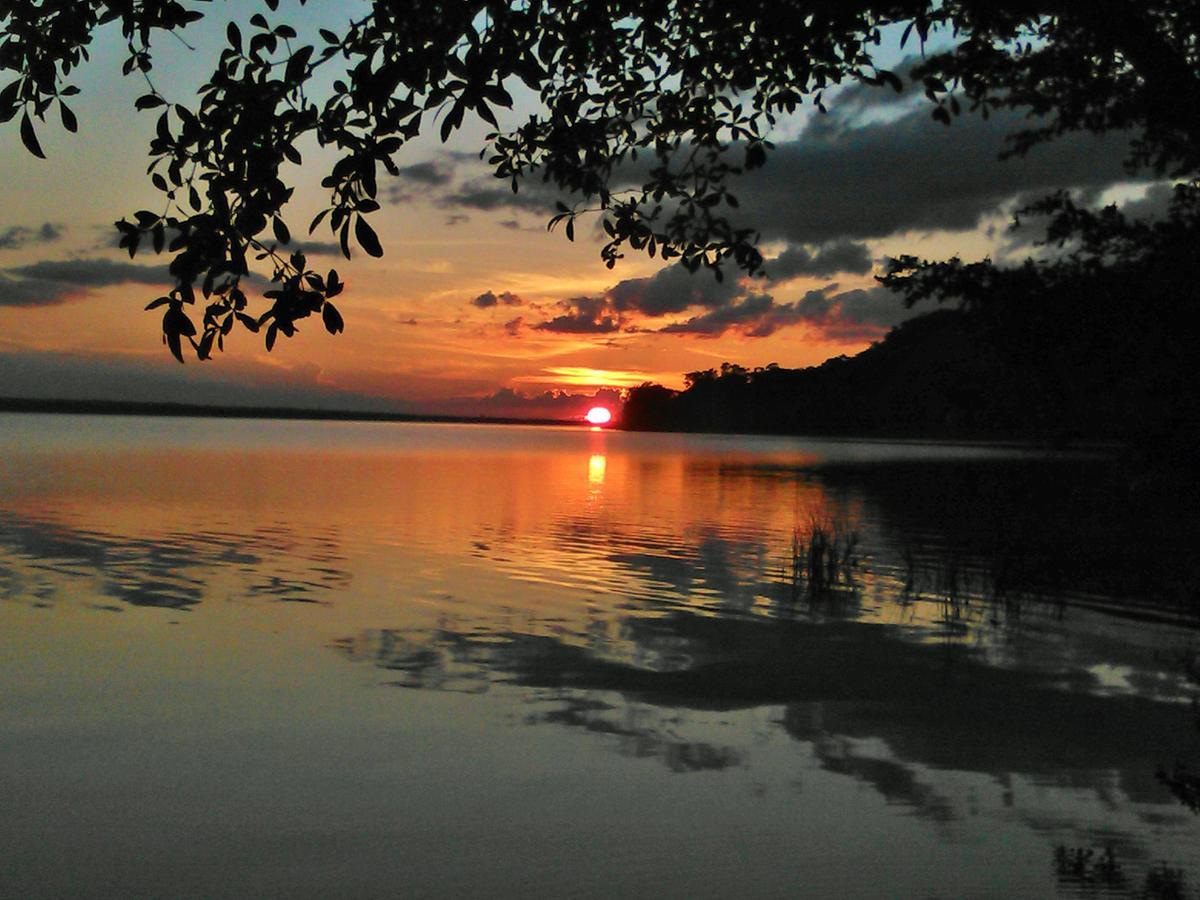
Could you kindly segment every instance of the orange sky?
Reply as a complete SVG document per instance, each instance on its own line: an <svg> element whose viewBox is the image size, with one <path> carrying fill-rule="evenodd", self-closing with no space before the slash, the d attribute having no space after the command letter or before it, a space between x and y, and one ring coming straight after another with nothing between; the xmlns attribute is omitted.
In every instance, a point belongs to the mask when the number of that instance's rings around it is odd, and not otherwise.
<svg viewBox="0 0 1200 900"><path fill-rule="evenodd" d="M862 350L903 315L894 301L880 297L873 278L884 256L902 252L973 257L1007 252L1003 227L1015 196L1054 182L1090 154L1119 160L1119 153L1090 145L1006 171L989 185L999 135L974 124L943 129L913 104L847 94L844 116L811 123L806 114L782 125L779 158L748 191L747 215L763 217L767 258L842 253L858 260L847 272L831 268L757 283L746 282L714 299L711 275L700 273L693 288L669 279L639 283L664 269L662 262L631 254L610 271L599 260L600 241L584 226L573 243L545 229L545 213L476 201L495 184L483 164L466 156L480 147L484 128L471 124L444 146L424 137L402 149L397 161L411 177L380 181L382 199L393 198L372 220L387 251L382 259L312 256L313 268L336 267L349 288L338 303L347 323L344 334L330 337L315 320L267 354L259 337L238 330L214 361L179 366L161 345L158 316L141 308L161 291L154 283L124 280L114 267L130 263L116 248L111 222L141 207L156 209L162 202L144 176L147 140L156 115L131 111L142 86L120 76L120 35L105 33L93 49L93 63L78 80L80 134L68 135L55 123L38 132L49 160L34 159L20 146L14 122L0 128L0 174L7 191L0 213L0 395L349 406L404 410L544 414L544 406L519 400L553 390L590 395L598 388L625 388L648 380L681 387L682 373L731 361L746 366L803 366ZM214 20L188 35L198 50L162 47L174 65L158 76L164 93L185 101L219 46L228 17L249 18L255 5L216 7ZM331 156L313 146L291 176L298 189L287 217L294 236L323 204L320 180ZM959 185L875 196L947 156L965 163ZM554 325L580 313L572 299L585 298L614 317L611 330L565 334ZM656 284L659 307L670 284L700 299L672 313L646 315ZM1097 192L1119 190L1119 175L1101 173L1084 186ZM309 12L313 24L337 26L337 11ZM614 314L621 290L636 295L632 306ZM745 318L750 300L769 310L765 317ZM888 139L912 149L907 159L890 152ZM139 254L134 264L161 265L167 260Z"/></svg>

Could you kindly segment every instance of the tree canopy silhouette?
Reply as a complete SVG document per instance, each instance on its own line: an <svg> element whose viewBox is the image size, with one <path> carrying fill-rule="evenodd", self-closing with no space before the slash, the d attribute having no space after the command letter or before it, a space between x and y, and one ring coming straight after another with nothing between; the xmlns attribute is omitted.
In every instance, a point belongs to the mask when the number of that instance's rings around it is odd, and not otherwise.
<svg viewBox="0 0 1200 900"><path fill-rule="evenodd" d="M237 324L264 333L268 350L302 318L319 313L331 334L344 326L332 301L344 288L336 272L312 272L303 253L289 251L287 163L300 164L303 142L334 149L338 156L322 183L330 199L308 228L329 227L348 257L353 242L373 257L384 251L369 218L377 209L379 172L397 173L396 156L425 129L446 140L472 115L493 126L482 155L515 192L532 175L559 187L565 199L552 221L572 240L579 215L597 213L608 237L600 256L611 267L627 248L681 261L689 268L760 270L755 231L730 224L736 175L766 163L777 118L808 103L823 111L826 92L847 81L900 90L903 76L921 84L936 122L1008 108L1030 111L1029 127L1010 136L1010 155L1073 131L1120 131L1132 136L1129 166L1190 180L1200 171L1200 3L1195 0L1036 0L999 4L986 0L513 0L374 0L340 30L304 34L303 14L284 22L276 0L237 4L243 25L231 24L211 75L190 97L167 97L154 84L160 34L184 35L204 14L200 0L12 0L3 6L0 69L14 77L0 89L0 121L14 121L28 152L43 157L38 135L56 116L67 131L76 131L72 78L101 27L120 28L127 44L124 71L148 85L135 106L158 117L149 176L166 197L161 211L139 210L117 223L122 248L170 252L174 288L149 305L163 308L164 340L182 362L185 342L206 359ZM1061 196L1047 205L1054 239L1081 241L1074 265L1105 266L1118 244L1130 259L1146 249L1146 234L1114 213L1090 214ZM896 263L886 282L914 298L973 295L998 276L989 262L974 267L904 258ZM889 28L923 53L919 66L902 76L879 65L879 49ZM274 267L268 310L252 313L242 286L252 256ZM1196 217L1195 182L1178 194L1173 221L1185 232ZM526 107L535 109L521 124L501 129L495 110ZM1025 277L1058 277L1042 268ZM198 326L188 311L203 309Z"/></svg>

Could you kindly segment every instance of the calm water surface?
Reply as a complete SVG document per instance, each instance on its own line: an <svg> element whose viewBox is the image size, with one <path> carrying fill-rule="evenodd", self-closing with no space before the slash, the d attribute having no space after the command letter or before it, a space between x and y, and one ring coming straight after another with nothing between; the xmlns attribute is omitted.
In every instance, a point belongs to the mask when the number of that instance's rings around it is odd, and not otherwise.
<svg viewBox="0 0 1200 900"><path fill-rule="evenodd" d="M1196 582L1179 521L1129 539L1127 496L1109 485L1106 462L1084 457L1039 458L1018 449L613 433L565 429L0 415L0 897L663 896L964 897L1143 896L1147 890L1200 889L1199 821L1155 779L1156 768L1200 759L1186 660L1196 644L1188 598ZM806 547L815 529L856 537L837 584L820 592L793 574L793 537Z"/></svg>

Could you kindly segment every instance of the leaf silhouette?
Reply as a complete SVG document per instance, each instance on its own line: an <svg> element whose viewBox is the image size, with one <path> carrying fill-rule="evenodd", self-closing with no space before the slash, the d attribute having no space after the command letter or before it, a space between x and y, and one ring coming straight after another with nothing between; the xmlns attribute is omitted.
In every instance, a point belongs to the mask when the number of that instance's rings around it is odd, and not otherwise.
<svg viewBox="0 0 1200 900"><path fill-rule="evenodd" d="M23 143L30 153L39 158L44 159L46 158L37 138L31 121L29 117L28 113L23 113L20 125L20 135Z"/></svg>
<svg viewBox="0 0 1200 900"><path fill-rule="evenodd" d="M330 334L336 334L344 331L344 323L340 313L332 303L326 302L322 310L322 316L325 327Z"/></svg>
<svg viewBox="0 0 1200 900"><path fill-rule="evenodd" d="M78 131L78 120L74 113L64 104L60 103L59 107L61 119L64 127L68 132L74 133Z"/></svg>
<svg viewBox="0 0 1200 900"><path fill-rule="evenodd" d="M355 223L355 235L358 242L369 255L377 258L383 256L383 249L375 232L363 216L358 216Z"/></svg>

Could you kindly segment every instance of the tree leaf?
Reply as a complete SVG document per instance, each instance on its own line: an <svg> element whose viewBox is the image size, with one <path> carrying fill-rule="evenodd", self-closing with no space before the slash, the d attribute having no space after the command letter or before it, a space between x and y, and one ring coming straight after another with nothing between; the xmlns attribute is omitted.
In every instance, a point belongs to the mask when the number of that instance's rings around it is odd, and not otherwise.
<svg viewBox="0 0 1200 900"><path fill-rule="evenodd" d="M22 142L31 154L42 159L46 158L38 141L31 121L29 117L28 113L23 113L20 125L20 134Z"/></svg>
<svg viewBox="0 0 1200 900"><path fill-rule="evenodd" d="M21 84L20 79L11 82L0 90L0 122L6 122L13 118L20 107L17 101Z"/></svg>
<svg viewBox="0 0 1200 900"><path fill-rule="evenodd" d="M62 122L64 127L68 132L75 133L78 131L78 121L74 113L64 104L60 102L59 109Z"/></svg>
<svg viewBox="0 0 1200 900"><path fill-rule="evenodd" d="M197 348L198 358L202 360L210 359L212 346L217 333L216 331L206 331L202 337Z"/></svg>
<svg viewBox="0 0 1200 900"><path fill-rule="evenodd" d="M331 334L336 334L344 331L344 322L342 316L333 304L327 301L324 305L322 311L322 317L326 330Z"/></svg>
<svg viewBox="0 0 1200 900"><path fill-rule="evenodd" d="M184 363L181 346L181 338L179 332L170 332L165 335L166 342L173 356L182 364Z"/></svg>
<svg viewBox="0 0 1200 900"><path fill-rule="evenodd" d="M358 216L355 223L355 235L358 242L369 255L377 258L383 256L383 250L376 233L364 217Z"/></svg>

